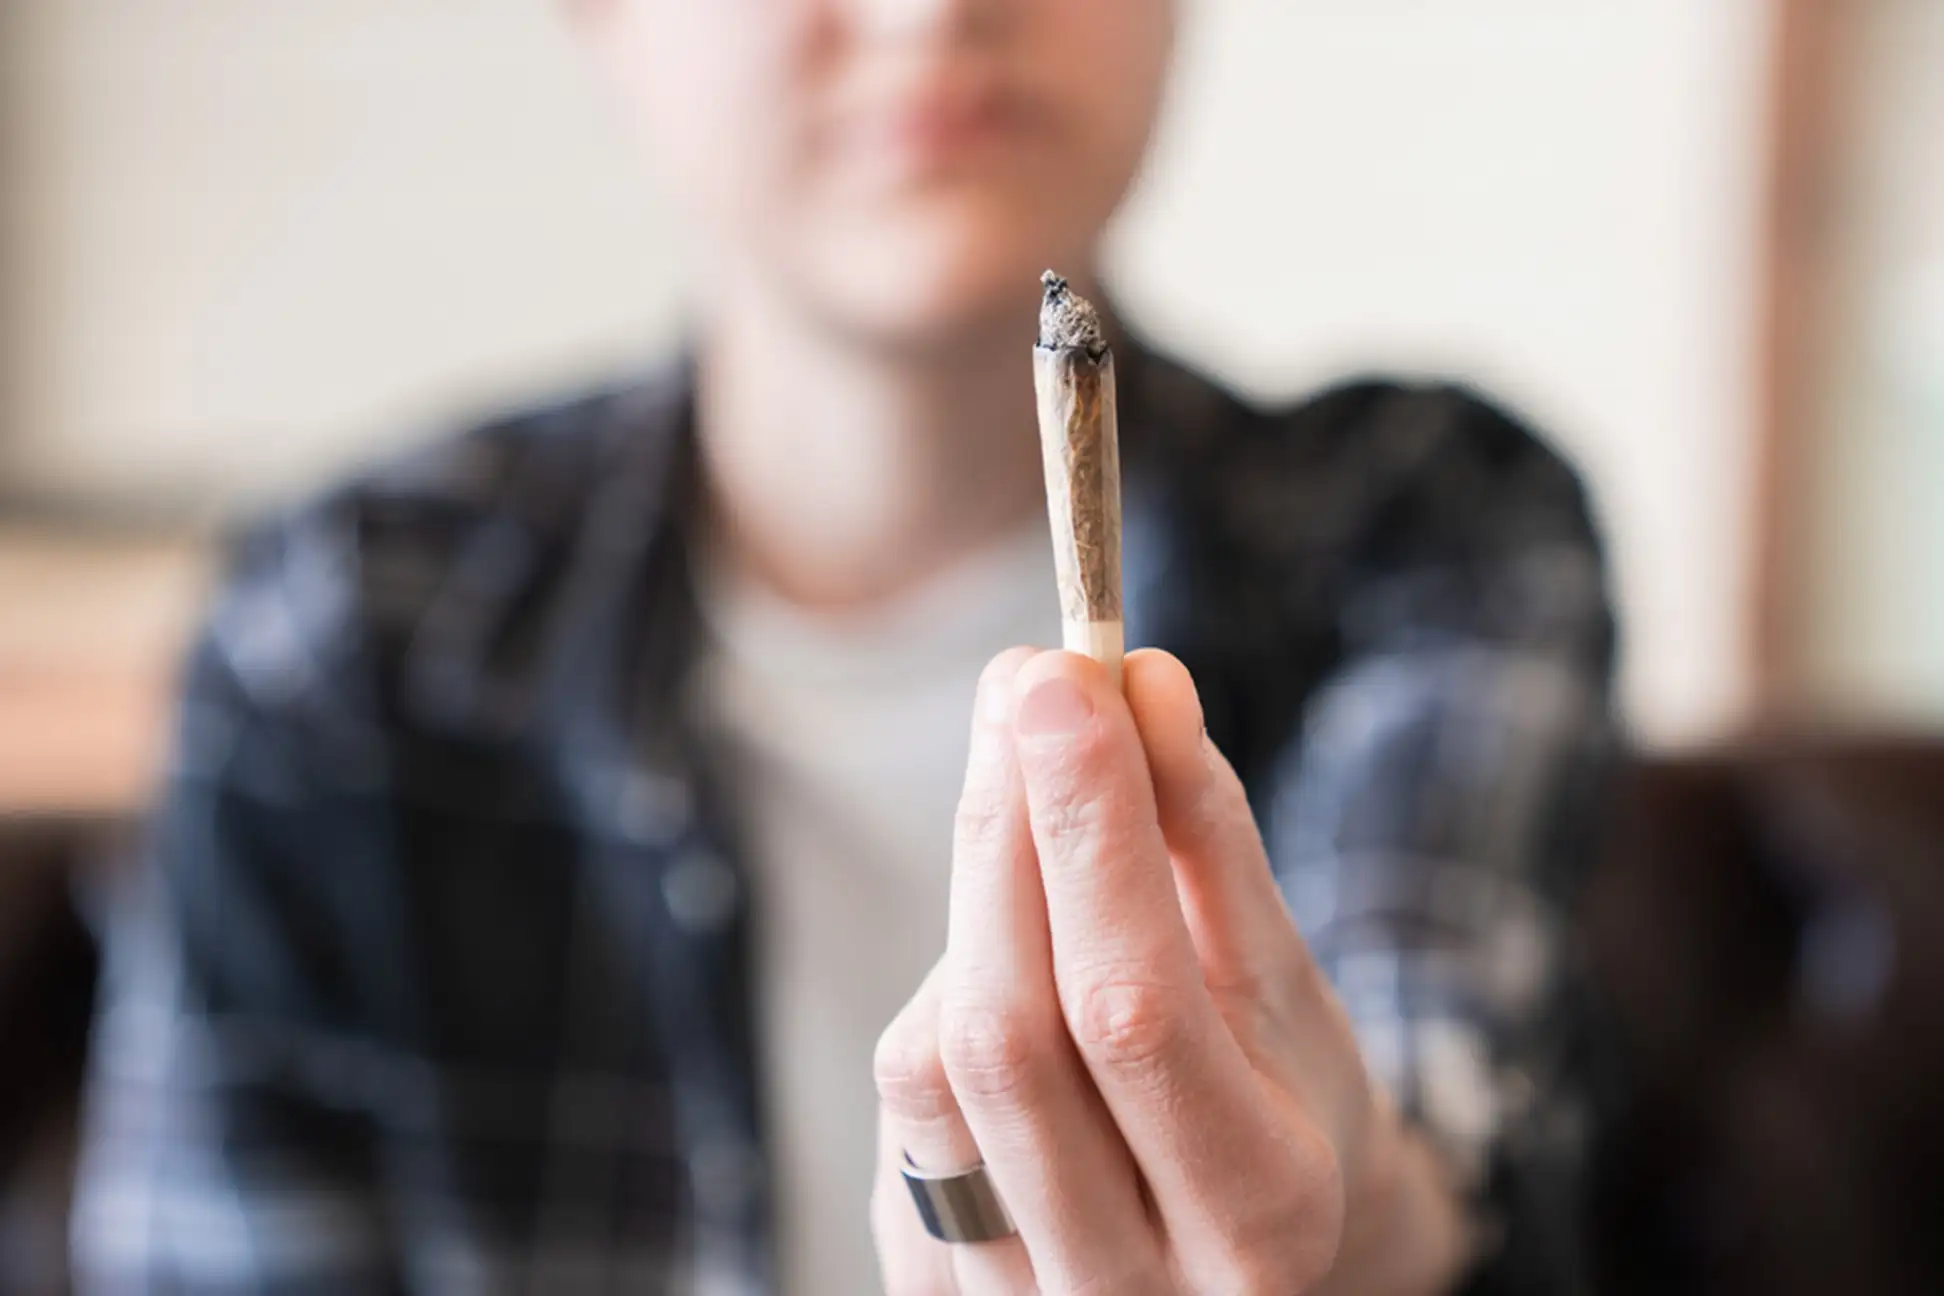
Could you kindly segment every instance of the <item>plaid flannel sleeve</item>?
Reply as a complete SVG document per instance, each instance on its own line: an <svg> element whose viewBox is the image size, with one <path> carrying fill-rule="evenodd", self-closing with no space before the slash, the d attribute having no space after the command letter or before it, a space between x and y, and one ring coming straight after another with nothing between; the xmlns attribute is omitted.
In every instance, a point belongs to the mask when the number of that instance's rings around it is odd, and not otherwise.
<svg viewBox="0 0 1944 1296"><path fill-rule="evenodd" d="M1309 702L1303 735L1272 787L1270 846L1293 910L1352 1018L1370 1069L1460 1173L1498 1246L1478 1278L1478 1291L1577 1291L1577 1190L1586 1137L1586 1081L1575 1054L1583 1018L1567 923L1577 879L1590 865L1612 735L1608 701L1613 635L1599 548L1574 474L1537 441L1492 409L1461 394L1420 394L1394 415L1446 428L1379 517L1382 529L1357 550L1354 595L1342 606L1343 657Z"/></svg>
<svg viewBox="0 0 1944 1296"><path fill-rule="evenodd" d="M330 637L312 633L306 622L329 612L286 567L293 555L277 540L245 558L188 667L172 763L144 866L109 906L104 996L98 1023L73 1233L79 1287L87 1292L385 1292L404 1286L382 1207L383 1157L362 1100L373 1073L342 1028L359 993L355 948L337 937L361 916L352 863L380 848L378 798L370 789L318 783L308 715L327 705Z"/></svg>

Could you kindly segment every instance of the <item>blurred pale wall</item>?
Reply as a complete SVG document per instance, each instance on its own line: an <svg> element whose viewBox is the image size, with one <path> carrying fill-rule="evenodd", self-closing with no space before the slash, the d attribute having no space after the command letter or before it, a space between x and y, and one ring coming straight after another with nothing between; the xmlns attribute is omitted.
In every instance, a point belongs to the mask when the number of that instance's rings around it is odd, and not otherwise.
<svg viewBox="0 0 1944 1296"><path fill-rule="evenodd" d="M11 450L35 479L53 486L251 497L296 486L390 442L434 411L604 368L672 331L679 255L563 32L552 0L0 0L10 91L6 122L14 163L6 182L18 232L8 286L18 309L8 425L27 433Z"/></svg>
<svg viewBox="0 0 1944 1296"><path fill-rule="evenodd" d="M1840 128L1850 146L1835 195L1832 317L1825 326L1831 345L1821 418L1825 432L1807 462L1811 568L1803 608L1805 692L1818 711L1854 720L1921 720L1944 726L1944 4L1934 0L1873 0L1857 8L1862 17L1843 77L1849 88Z"/></svg>
<svg viewBox="0 0 1944 1296"><path fill-rule="evenodd" d="M49 490L256 502L431 425L430 416L611 368L667 342L676 327L682 251L560 30L552 0L4 0L0 36L6 71L8 363L0 449L16 480ZM1626 699L1642 733L1663 743L1697 739L1733 723L1747 699L1746 595L1754 308L1770 0L1193 0L1177 105L1152 175L1115 244L1124 298L1161 337L1263 394L1290 392L1344 370L1379 365L1474 375L1545 424L1590 473L1613 537L1628 628Z"/></svg>

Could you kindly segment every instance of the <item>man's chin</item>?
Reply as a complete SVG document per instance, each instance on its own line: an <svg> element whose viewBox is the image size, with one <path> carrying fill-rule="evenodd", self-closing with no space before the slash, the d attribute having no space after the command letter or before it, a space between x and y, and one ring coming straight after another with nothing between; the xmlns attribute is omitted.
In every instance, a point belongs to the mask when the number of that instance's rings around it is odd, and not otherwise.
<svg viewBox="0 0 1944 1296"><path fill-rule="evenodd" d="M1030 347L1039 295L1038 276L1050 257L1033 239L951 238L947 230L926 236L907 232L876 237L860 234L820 261L813 274L812 292L822 303L825 314L848 331L888 348L928 350L943 346L973 344L1011 326L1017 328L1022 349Z"/></svg>

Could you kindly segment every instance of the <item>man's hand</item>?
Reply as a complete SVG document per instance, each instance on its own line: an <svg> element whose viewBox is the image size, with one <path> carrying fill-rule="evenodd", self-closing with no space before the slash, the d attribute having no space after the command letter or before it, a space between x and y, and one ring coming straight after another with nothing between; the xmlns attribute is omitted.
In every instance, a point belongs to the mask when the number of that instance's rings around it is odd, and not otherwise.
<svg viewBox="0 0 1944 1296"><path fill-rule="evenodd" d="M882 1039L876 1057L882 1150L872 1219L891 1296L921 1293L1184 1292L1220 1296L1321 1291L1436 1293L1455 1277L1465 1249L1456 1203L1427 1148L1407 1135L1367 1079L1347 1020L1286 912L1238 779L1205 736L1194 686L1177 660L1154 651L1128 657L1124 697L1095 662L1072 654L1016 649L995 660L980 683L966 783L957 820L948 951ZM1016 1238L950 1247L925 1234L897 1170L903 1155L928 1172L953 1173L983 1162L1019 1229Z"/></svg>

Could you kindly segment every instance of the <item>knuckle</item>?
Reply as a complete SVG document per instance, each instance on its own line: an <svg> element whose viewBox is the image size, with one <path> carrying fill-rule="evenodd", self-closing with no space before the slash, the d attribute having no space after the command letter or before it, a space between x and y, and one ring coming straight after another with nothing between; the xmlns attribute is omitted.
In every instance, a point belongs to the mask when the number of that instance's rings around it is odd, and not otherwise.
<svg viewBox="0 0 1944 1296"><path fill-rule="evenodd" d="M957 1093L966 1101L1015 1099L1028 1087L1046 1057L1046 1041L1051 1033L1037 1028L1028 1013L1014 1007L979 1004L948 1005L940 1022L940 1051L944 1071Z"/></svg>
<svg viewBox="0 0 1944 1296"><path fill-rule="evenodd" d="M1039 650L1029 646L1020 645L1004 650L989 660L982 670L977 687L977 695L982 701L989 695L1010 696L1018 673L1024 664L1038 654Z"/></svg>
<svg viewBox="0 0 1944 1296"><path fill-rule="evenodd" d="M1077 867L1139 848L1134 836L1138 831L1137 821L1121 790L1107 783L1105 774L1098 778L1082 771L1072 778L1039 783L1040 794L1031 801L1032 832L1041 849L1043 868Z"/></svg>
<svg viewBox="0 0 1944 1296"><path fill-rule="evenodd" d="M1208 1290L1236 1293L1240 1296L1282 1296L1314 1290L1329 1274L1335 1258L1336 1240L1333 1236L1323 1243L1308 1235L1300 1219L1284 1218L1278 1223L1278 1236L1238 1245L1199 1286Z"/></svg>
<svg viewBox="0 0 1944 1296"><path fill-rule="evenodd" d="M1238 1255L1225 1268L1209 1289L1235 1293L1239 1296L1282 1296L1309 1291L1325 1274L1295 1263L1294 1245L1285 1243L1275 1247L1255 1250L1245 1255Z"/></svg>
<svg viewBox="0 0 1944 1296"><path fill-rule="evenodd" d="M1084 1273L1036 1274L1042 1296L1179 1296L1183 1289L1176 1275L1164 1264L1150 1262L1120 1267L1091 1265Z"/></svg>
<svg viewBox="0 0 1944 1296"><path fill-rule="evenodd" d="M1007 834L1015 811L1010 802L993 789L968 786L957 805L954 820L955 841L962 846L985 846L1001 842Z"/></svg>
<svg viewBox="0 0 1944 1296"><path fill-rule="evenodd" d="M1108 799L1095 793L1083 765L1075 765L1074 777L1053 784L1051 792L1035 810L1036 826L1040 832L1052 839L1065 842L1084 841L1103 835L1112 825L1112 804Z"/></svg>
<svg viewBox="0 0 1944 1296"><path fill-rule="evenodd" d="M1291 1039L1295 1035L1291 1015L1283 1003L1284 989L1268 977L1247 971L1235 976L1209 978L1208 990L1217 1012L1235 1037L1252 1056L1260 1049L1275 1047L1274 1042Z"/></svg>
<svg viewBox="0 0 1944 1296"><path fill-rule="evenodd" d="M1088 983L1080 994L1073 1024L1075 1041L1085 1055L1094 1061L1120 1067L1143 1067L1165 1062L1180 1049L1186 1028L1180 993L1161 982L1124 976L1106 976Z"/></svg>
<svg viewBox="0 0 1944 1296"><path fill-rule="evenodd" d="M951 1088L935 1042L895 1022L880 1037L873 1058L873 1074L880 1100L892 1115L911 1121L931 1121L946 1113L952 1105Z"/></svg>
<svg viewBox="0 0 1944 1296"><path fill-rule="evenodd" d="M1027 782L1035 791L1033 812L1036 826L1058 833L1087 833L1099 830L1118 802L1109 792L1116 753L1110 737L1096 723L1055 743L1022 743L1019 748L1020 767Z"/></svg>
<svg viewBox="0 0 1944 1296"><path fill-rule="evenodd" d="M1335 1152L1319 1134L1300 1138L1287 1154L1276 1186L1260 1194L1250 1215L1236 1225L1228 1266L1231 1280L1224 1289L1253 1293L1308 1291L1324 1279L1333 1265L1341 1238L1344 1208L1339 1165Z"/></svg>

